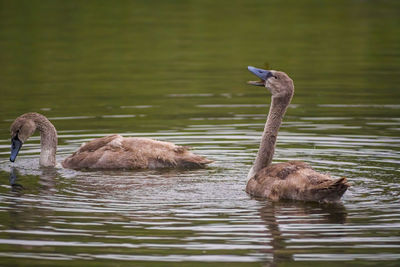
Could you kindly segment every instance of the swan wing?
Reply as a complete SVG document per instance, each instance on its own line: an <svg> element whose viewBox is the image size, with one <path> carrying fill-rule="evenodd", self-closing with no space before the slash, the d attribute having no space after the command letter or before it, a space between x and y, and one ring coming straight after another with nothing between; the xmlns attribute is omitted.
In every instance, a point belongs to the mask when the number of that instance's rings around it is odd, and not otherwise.
<svg viewBox="0 0 400 267"><path fill-rule="evenodd" d="M273 164L261 170L249 180L246 189L248 193L254 196L268 198L274 200L287 199L296 200L311 201L330 202L339 200L349 186L346 179L347 178L333 179L328 175L319 173L314 170L306 163L298 161L290 161L285 163Z"/></svg>
<svg viewBox="0 0 400 267"><path fill-rule="evenodd" d="M203 167L212 161L208 160L189 151L188 147L178 146L169 142L164 142L146 138L137 138L131 137L125 138L118 135L113 135L94 140L84 145L75 153L63 161L63 166L67 168L78 169L135 169L176 168L174 167L188 168Z"/></svg>

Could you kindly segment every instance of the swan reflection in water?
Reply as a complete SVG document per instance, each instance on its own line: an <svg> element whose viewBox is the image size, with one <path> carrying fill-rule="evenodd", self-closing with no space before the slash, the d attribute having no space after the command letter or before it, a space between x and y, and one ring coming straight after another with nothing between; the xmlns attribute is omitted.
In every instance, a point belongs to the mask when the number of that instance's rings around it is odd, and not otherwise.
<svg viewBox="0 0 400 267"><path fill-rule="evenodd" d="M9 182L11 186L12 191L16 191L17 192L23 190L23 186L21 184L17 183L17 176L18 178L17 172L17 168L13 167L10 169Z"/></svg>
<svg viewBox="0 0 400 267"><path fill-rule="evenodd" d="M38 222L47 227L51 227L51 220L55 213L54 210L47 208L49 199L57 194L57 183L59 175L55 168L40 168L40 175L32 175L24 174L25 170L23 169L19 169L12 165L9 172L10 194L4 194L5 198L3 204L7 207L6 209L7 215L4 215L2 223L9 233L11 239L16 240L20 239L21 231L28 231L33 229Z"/></svg>
<svg viewBox="0 0 400 267"><path fill-rule="evenodd" d="M334 237L333 231L337 226L345 223L347 219L347 212L345 206L341 203L321 203L299 202L286 201L277 202L265 201L263 206L259 211L261 219L264 221L269 233L271 241L269 245L272 248L261 251L266 254L271 254L271 261L267 262L265 266L275 266L281 262L295 261L294 255L300 252L298 248L292 247L291 239L298 239L314 237L323 239L321 232L325 229L329 230L329 237ZM300 250L304 251L305 248Z"/></svg>
<svg viewBox="0 0 400 267"><path fill-rule="evenodd" d="M49 167L42 167L40 168L41 174L38 176L39 178L38 182L39 184L38 190L44 194L49 194L49 192L55 192L56 188L56 177L60 175L59 174L55 168ZM18 181L19 172L17 167L14 166L10 168L9 181L11 187L11 191L16 192L21 192L26 189L27 190L33 189L23 185L20 181ZM29 182L37 180L35 179L31 179Z"/></svg>

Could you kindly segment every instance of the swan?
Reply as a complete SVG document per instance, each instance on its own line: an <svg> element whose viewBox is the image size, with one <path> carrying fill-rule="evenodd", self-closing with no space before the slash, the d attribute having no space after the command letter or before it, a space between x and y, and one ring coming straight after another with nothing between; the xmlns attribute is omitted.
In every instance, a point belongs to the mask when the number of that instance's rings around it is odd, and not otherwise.
<svg viewBox="0 0 400 267"><path fill-rule="evenodd" d="M262 80L258 81L249 81L248 84L258 86L264 86L272 93L270 109L262 136L259 150L253 165L248 174L248 182L246 188L246 192L251 195L257 197L268 198L275 201L283 199L325 202L334 202L339 200L345 192L349 186L345 177L334 179L328 175L319 173L312 169L310 165L300 161L290 161L282 163L271 164L273 157L278 133L283 117L292 98L294 93L294 85L292 79L284 72L272 70L265 70L248 66L249 71Z"/></svg>
<svg viewBox="0 0 400 267"><path fill-rule="evenodd" d="M64 168L75 169L145 169L168 168L201 168L212 162L204 157L195 154L189 151L188 147L175 145L174 143L158 141L147 138L125 137L117 134L95 139L82 145L77 151L68 157L61 163ZM11 150L10 161L14 162L21 147L36 130L40 131L41 144L41 148L39 164L44 167L54 167L56 163L57 133L56 129L52 123L43 115L38 113L26 113L15 119L10 128L12 141Z"/></svg>

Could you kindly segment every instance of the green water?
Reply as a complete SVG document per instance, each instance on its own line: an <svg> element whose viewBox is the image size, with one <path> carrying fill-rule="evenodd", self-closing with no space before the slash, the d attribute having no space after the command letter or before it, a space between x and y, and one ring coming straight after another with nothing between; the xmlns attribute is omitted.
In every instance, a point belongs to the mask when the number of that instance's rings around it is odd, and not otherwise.
<svg viewBox="0 0 400 267"><path fill-rule="evenodd" d="M255 1L182 1L0 1L0 266L48 265L55 266L166 266L239 265L243 266L294 265L398 265L400 260L400 171L400 1ZM25 144L15 164L9 163L9 127L14 118L26 112L40 112L52 121L59 133L58 161L62 160L87 140L114 133L130 136L145 136L193 147L194 151L215 161L208 169L195 171L81 172L61 169L42 169L38 167L39 137L35 136ZM336 177L347 176L353 185L339 204L327 206L307 203L277 203L252 199L244 192L247 174L256 154L269 103L269 94L265 89L246 85L246 81L255 78L247 70L248 65L285 71L294 79L295 95L286 115L278 139L274 162L297 159L308 162L316 169ZM14 173L23 189L9 186L10 173Z"/></svg>

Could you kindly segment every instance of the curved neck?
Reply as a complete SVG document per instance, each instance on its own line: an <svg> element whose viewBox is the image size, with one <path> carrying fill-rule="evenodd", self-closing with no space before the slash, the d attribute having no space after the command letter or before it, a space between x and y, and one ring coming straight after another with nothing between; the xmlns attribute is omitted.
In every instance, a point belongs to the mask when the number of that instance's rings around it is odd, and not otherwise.
<svg viewBox="0 0 400 267"><path fill-rule="evenodd" d="M271 164L273 157L275 149L276 141L279 129L281 125L283 117L290 102L293 94L286 95L272 96L272 98L269 112L262 137L259 150L256 157L254 164L251 171L253 175L257 173L257 172Z"/></svg>
<svg viewBox="0 0 400 267"><path fill-rule="evenodd" d="M44 116L41 116L34 119L37 128L40 132L41 138L41 148L39 164L45 167L54 167L56 164L56 160L57 138L57 132L53 124Z"/></svg>

